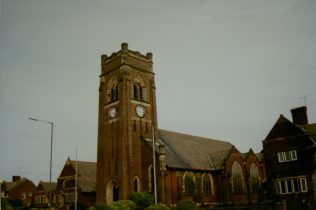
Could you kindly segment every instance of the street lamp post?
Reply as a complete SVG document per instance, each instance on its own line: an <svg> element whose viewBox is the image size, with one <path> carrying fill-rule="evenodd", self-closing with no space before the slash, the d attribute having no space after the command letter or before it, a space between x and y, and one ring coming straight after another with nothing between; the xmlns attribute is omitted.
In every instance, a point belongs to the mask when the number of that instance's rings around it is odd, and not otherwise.
<svg viewBox="0 0 316 210"><path fill-rule="evenodd" d="M51 184L52 172L52 157L53 141L53 131L54 123L52 122L47 121L33 118L28 117L30 118L27 119L40 122L47 123L51 125L51 135L50 150L50 175L49 180Z"/></svg>

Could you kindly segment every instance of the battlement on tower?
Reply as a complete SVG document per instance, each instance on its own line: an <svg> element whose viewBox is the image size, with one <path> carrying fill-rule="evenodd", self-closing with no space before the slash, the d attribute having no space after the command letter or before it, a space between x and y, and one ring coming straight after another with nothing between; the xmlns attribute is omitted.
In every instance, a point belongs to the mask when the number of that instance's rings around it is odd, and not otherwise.
<svg viewBox="0 0 316 210"><path fill-rule="evenodd" d="M145 55L144 55L137 51L133 51L128 49L128 44L126 43L122 43L121 46L121 50L117 52L113 53L109 56L105 55L101 55L101 73L102 75L106 73L110 72L124 65L130 66L144 71L149 71L147 72L153 73L153 68L152 70L153 63L152 59L153 55L149 52Z"/></svg>

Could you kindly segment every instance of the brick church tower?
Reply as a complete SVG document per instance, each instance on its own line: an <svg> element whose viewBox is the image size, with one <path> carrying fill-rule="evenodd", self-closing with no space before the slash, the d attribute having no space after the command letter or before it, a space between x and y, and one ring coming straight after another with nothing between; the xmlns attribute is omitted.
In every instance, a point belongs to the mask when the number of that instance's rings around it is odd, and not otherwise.
<svg viewBox="0 0 316 210"><path fill-rule="evenodd" d="M105 55L101 55L101 69L99 95L98 141L97 156L97 181L96 185L97 195L97 203L102 203L109 204L116 200L127 199L130 192L141 191L149 191L143 186L147 186L148 181L144 174L145 162L149 160L142 155L144 139L152 139L153 133L158 134L152 130L157 131L156 103L155 86L153 69L152 54L150 53L143 55L136 51L129 50L126 42L121 45L121 50L109 56Z"/></svg>

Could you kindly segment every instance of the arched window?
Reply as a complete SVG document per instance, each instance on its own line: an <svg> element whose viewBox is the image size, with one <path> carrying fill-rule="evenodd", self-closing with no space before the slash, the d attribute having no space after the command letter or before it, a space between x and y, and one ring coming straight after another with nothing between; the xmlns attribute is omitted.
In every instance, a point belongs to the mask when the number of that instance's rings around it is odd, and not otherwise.
<svg viewBox="0 0 316 210"><path fill-rule="evenodd" d="M195 192L195 181L193 173L185 173L184 176L183 180L184 184L184 194L188 196L192 196Z"/></svg>
<svg viewBox="0 0 316 210"><path fill-rule="evenodd" d="M119 99L119 87L117 83L113 88L112 86L111 93L111 101L115 101Z"/></svg>
<svg viewBox="0 0 316 210"><path fill-rule="evenodd" d="M237 194L244 193L244 177L241 165L236 161L235 161L232 166L232 192Z"/></svg>
<svg viewBox="0 0 316 210"><path fill-rule="evenodd" d="M141 83L134 83L134 87L133 85L134 91L134 96L133 94L134 98L133 96L134 99L142 101L143 99L143 90L141 85L139 84Z"/></svg>
<svg viewBox="0 0 316 210"><path fill-rule="evenodd" d="M210 195L214 193L213 190L213 179L211 175L209 174L204 174L203 176L202 183L203 191L204 195Z"/></svg>
<svg viewBox="0 0 316 210"><path fill-rule="evenodd" d="M119 87L118 80L116 78L112 78L108 84L107 91L107 102L110 103L118 100L119 98Z"/></svg>
<svg viewBox="0 0 316 210"><path fill-rule="evenodd" d="M139 76L134 79L132 89L132 95L133 99L140 101L146 101L147 99L147 90L146 85L142 78Z"/></svg>
<svg viewBox="0 0 316 210"><path fill-rule="evenodd" d="M250 178L249 176L250 191L251 193L255 193L259 192L260 186L260 179L258 167L257 168L256 164L252 163L250 166Z"/></svg>
<svg viewBox="0 0 316 210"><path fill-rule="evenodd" d="M134 193L135 192L139 192L140 190L140 182L138 177L134 177L133 184Z"/></svg>

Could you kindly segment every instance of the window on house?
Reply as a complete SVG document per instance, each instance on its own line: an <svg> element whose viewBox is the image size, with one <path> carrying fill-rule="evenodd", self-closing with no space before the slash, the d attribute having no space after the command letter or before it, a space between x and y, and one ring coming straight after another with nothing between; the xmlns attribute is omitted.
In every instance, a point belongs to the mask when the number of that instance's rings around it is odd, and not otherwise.
<svg viewBox="0 0 316 210"><path fill-rule="evenodd" d="M40 198L41 197L37 196L35 198L35 204L39 204L40 202Z"/></svg>
<svg viewBox="0 0 316 210"><path fill-rule="evenodd" d="M297 152L296 150L293 150L289 151L281 152L277 153L277 155L279 163L294 161L298 160L297 159Z"/></svg>
<svg viewBox="0 0 316 210"><path fill-rule="evenodd" d="M306 178L300 178L301 190L303 192L307 192L308 191L307 188Z"/></svg>
<svg viewBox="0 0 316 210"><path fill-rule="evenodd" d="M300 187L299 182L297 179L294 179L293 182L293 188L294 192L299 192L299 185Z"/></svg>
<svg viewBox="0 0 316 210"><path fill-rule="evenodd" d="M192 196L194 194L195 190L195 186L194 177L192 173L185 173L184 178L184 194L188 196Z"/></svg>
<svg viewBox="0 0 316 210"><path fill-rule="evenodd" d="M240 164L236 161L235 161L232 166L232 192L236 194L244 193L244 178L242 169Z"/></svg>
<svg viewBox="0 0 316 210"><path fill-rule="evenodd" d="M26 193L22 193L22 199L26 199Z"/></svg>
<svg viewBox="0 0 316 210"><path fill-rule="evenodd" d="M292 161L297 160L297 154L296 150L291 150L293 151L290 151L291 160L294 160Z"/></svg>
<svg viewBox="0 0 316 210"><path fill-rule="evenodd" d="M212 188L213 184L212 176L209 174L205 174L203 177L203 181L202 183L203 187L203 191L204 195L211 195L213 192Z"/></svg>
<svg viewBox="0 0 316 210"><path fill-rule="evenodd" d="M65 185L64 183L65 189L67 189L74 188L75 186L75 180L73 179L67 179L69 180L65 180Z"/></svg>
<svg viewBox="0 0 316 210"><path fill-rule="evenodd" d="M285 161L284 160L283 152L279 152L278 154L277 152L278 159L280 163Z"/></svg>
<svg viewBox="0 0 316 210"><path fill-rule="evenodd" d="M71 202L74 202L75 201L75 197L73 193L68 193L70 194L66 194L65 198L65 202L69 202L67 203Z"/></svg>
<svg viewBox="0 0 316 210"><path fill-rule="evenodd" d="M289 194L296 193L307 192L308 190L305 177L296 177L292 178L282 179L276 181L277 192L280 194Z"/></svg>

